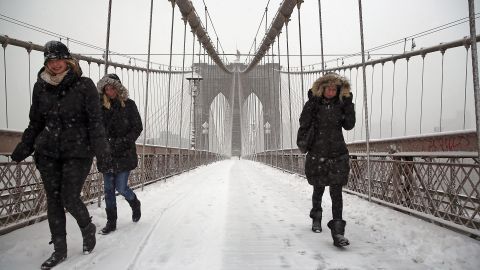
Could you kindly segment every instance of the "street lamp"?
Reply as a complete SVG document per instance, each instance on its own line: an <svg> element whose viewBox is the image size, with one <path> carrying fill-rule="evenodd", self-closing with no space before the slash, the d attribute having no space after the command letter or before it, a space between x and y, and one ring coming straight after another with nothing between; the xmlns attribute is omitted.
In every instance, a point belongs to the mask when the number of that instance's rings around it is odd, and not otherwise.
<svg viewBox="0 0 480 270"><path fill-rule="evenodd" d="M264 125L266 137L266 150L270 149L269 148L269 140L268 142L269 135L271 132L271 126L269 122L267 121Z"/></svg>
<svg viewBox="0 0 480 270"><path fill-rule="evenodd" d="M195 67L189 77L185 78L190 82L191 90L191 95L193 100L193 104L191 110L191 120L192 118L191 125L191 136L190 147L191 149L195 149L196 135L196 129L195 131L196 123L195 115L196 101L196 97L198 96L199 86L200 81L203 80L202 76L197 73L198 69L199 68Z"/></svg>
<svg viewBox="0 0 480 270"><path fill-rule="evenodd" d="M209 144L208 138L209 128L209 124L205 121L202 125L202 134L206 135L205 136L205 141L204 146ZM204 147L205 149L203 150L210 150L209 148L205 147Z"/></svg>

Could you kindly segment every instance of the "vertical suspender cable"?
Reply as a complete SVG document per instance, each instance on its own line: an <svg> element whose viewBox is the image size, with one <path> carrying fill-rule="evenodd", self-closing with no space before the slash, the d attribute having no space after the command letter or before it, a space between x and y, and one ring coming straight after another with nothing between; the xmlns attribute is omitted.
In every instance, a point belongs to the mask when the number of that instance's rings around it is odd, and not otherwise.
<svg viewBox="0 0 480 270"><path fill-rule="evenodd" d="M8 130L9 125L8 118L8 100L7 81L7 74L6 55L6 47L8 44L9 43L4 43L2 44L3 50L4 70L4 74L5 98L5 109L6 115L5 113L6 121L6 127Z"/></svg>
<svg viewBox="0 0 480 270"><path fill-rule="evenodd" d="M465 131L466 123L466 111L467 91L467 87L468 69L468 54L470 45L469 44L465 44L466 52L466 58L465 69L465 73L464 92L464 105L463 124L463 128Z"/></svg>
<svg viewBox="0 0 480 270"><path fill-rule="evenodd" d="M379 132L379 138L382 138L382 126L383 108L383 102L384 84L384 62L382 62L382 66L381 85L381 92L380 107L380 111Z"/></svg>
<svg viewBox="0 0 480 270"><path fill-rule="evenodd" d="M277 43L278 57L279 73L278 71L279 77L278 79L279 83L279 101L278 99L279 104L280 120L279 118L280 130L280 148L282 151L282 160L281 158L282 165L282 169L284 169L283 162L283 113L282 104L283 102L281 82L281 74L280 70L281 66L280 45L280 32L279 32L277 37L278 41Z"/></svg>
<svg viewBox="0 0 480 270"><path fill-rule="evenodd" d="M370 201L371 199L371 190L370 167L370 158L369 137L369 133L368 112L367 101L366 78L365 61L364 42L363 24L362 11L362 7L361 0L358 0L359 8L360 33L361 39L362 62L363 76L363 90L364 98L365 116L366 127L365 125L366 132L366 138L367 168L368 190L368 195Z"/></svg>
<svg viewBox="0 0 480 270"><path fill-rule="evenodd" d="M320 36L321 54L321 60L322 66L321 64L322 70L322 74L324 74L325 70L324 58L323 45L323 34L322 25L321 0L318 0L319 14L319 22Z"/></svg>
<svg viewBox="0 0 480 270"><path fill-rule="evenodd" d="M420 112L420 126L419 133L422 134L422 129L423 111L423 107L424 89L424 79L425 61L425 54L422 54L422 72L421 89L421 102L420 107L421 105Z"/></svg>
<svg viewBox="0 0 480 270"><path fill-rule="evenodd" d="M275 167L278 167L278 141L277 134L273 132L277 132L280 131L276 128L279 127L278 122L277 114L278 110L276 104L277 100L275 82L275 71L274 66L275 68L274 57L274 47L275 39L272 44L271 56L271 60L272 66L271 64L272 76L272 85L273 97L272 101L273 105L272 106L272 110L274 118L274 125L272 125L272 130L271 128L273 134L271 135L274 137L275 157Z"/></svg>
<svg viewBox="0 0 480 270"><path fill-rule="evenodd" d="M189 123L190 123L189 127L188 138L189 138L188 145L187 157L188 167L189 169L193 167L190 162L190 151L192 144L192 138L193 140L192 133L192 127L194 127L193 118L192 116L194 112L193 107L193 88L190 81L189 85L190 95L190 104ZM191 77L193 77L193 72L194 72L193 68L195 55L195 32L192 28L192 56L191 73Z"/></svg>
<svg viewBox="0 0 480 270"><path fill-rule="evenodd" d="M286 39L287 59L287 73L288 83L289 103L289 113L290 133L290 164L290 168L292 172L293 170L293 133L292 112L291 91L290 69L289 54L289 43L288 30L288 26L289 18L286 18L285 23L286 35Z"/></svg>
<svg viewBox="0 0 480 270"><path fill-rule="evenodd" d="M299 38L300 58L300 70L301 84L302 102L301 106L302 108L304 103L305 105L304 90L304 85L303 66L303 59L302 42L301 23L301 16L300 7L303 2L303 0L297 0L298 22Z"/></svg>
<svg viewBox="0 0 480 270"><path fill-rule="evenodd" d="M392 92L391 107L391 111L390 128L390 137L393 137L393 120L394 104L395 86L395 77L396 65L396 61L394 58L393 62L394 66L393 65L393 70L392 87Z"/></svg>
<svg viewBox="0 0 480 270"><path fill-rule="evenodd" d="M32 99L31 82L31 55L32 47L30 47L27 49L28 55L28 70L29 84L28 82L29 90L29 95L30 107L32 103Z"/></svg>
<svg viewBox="0 0 480 270"><path fill-rule="evenodd" d="M371 87L370 104L371 104L369 122L371 123L372 116L373 112L373 102L374 84L374 78L375 64L373 64L372 67L372 72ZM371 128L372 128L370 125L369 131L371 132Z"/></svg>
<svg viewBox="0 0 480 270"><path fill-rule="evenodd" d="M408 91L409 73L409 57L406 58L407 65L406 74L406 78L405 95L405 104L404 121L404 136L406 136L407 117L408 101Z"/></svg>
<svg viewBox="0 0 480 270"><path fill-rule="evenodd" d="M474 0L468 0L469 6L469 15L471 43L472 66L473 80L474 92L475 104L476 122L477 140L477 144L480 148L480 94L478 62L477 47L476 39L475 16ZM480 158L480 150L478 150L478 154Z"/></svg>
<svg viewBox="0 0 480 270"><path fill-rule="evenodd" d="M169 145L168 146L169 140L169 132L170 110L170 101L171 87L172 65L172 53L173 43L174 23L174 19L175 15L174 11L175 5L175 0L170 0L172 4L172 10L171 31L171 36L170 34L171 41L170 45L169 62L169 66L168 70L169 74L168 79L168 83L167 104L167 117L166 130L165 161L165 165L164 169L165 173L165 177L170 170L168 169L169 165L169 158L170 158L168 149Z"/></svg>
<svg viewBox="0 0 480 270"><path fill-rule="evenodd" d="M358 65L356 68L355 88L355 95L354 93L355 100L354 104L357 104L357 100L358 94L357 96L358 90ZM353 139L354 141L356 137L356 132L357 128L355 126L354 130ZM356 115L356 110L355 113Z"/></svg>
<svg viewBox="0 0 480 270"><path fill-rule="evenodd" d="M148 97L148 85L150 66L150 61L151 39L152 22L153 10L153 0L151 0L150 16L149 31L148 51L147 68L147 76L146 81L147 79L146 93L144 111L144 126L143 130L144 134L143 135L142 156L141 170L142 176L142 180L141 189L143 190L146 178L145 167L145 146L146 142L147 126L147 119Z"/></svg>
<svg viewBox="0 0 480 270"><path fill-rule="evenodd" d="M179 136L178 134L179 141L179 150L178 155L179 153L179 171L183 169L181 167L182 165L182 155L181 151L182 147L182 136L181 138L182 133L183 113L183 108L184 88L184 79L185 61L186 41L186 32L187 18L183 17L184 25L184 40L183 45L182 66L181 87L181 95L180 112Z"/></svg>
<svg viewBox="0 0 480 270"><path fill-rule="evenodd" d="M107 25L106 45L105 58L105 69L104 74L107 74L108 72L108 66L109 48L110 29L111 19L111 14L112 0L109 0L108 14Z"/></svg>
<svg viewBox="0 0 480 270"><path fill-rule="evenodd" d="M442 132L442 126L443 108L443 99L444 81L444 61L445 49L442 49L441 52L442 56L441 75L441 85L440 108L439 130L440 129L439 131Z"/></svg>

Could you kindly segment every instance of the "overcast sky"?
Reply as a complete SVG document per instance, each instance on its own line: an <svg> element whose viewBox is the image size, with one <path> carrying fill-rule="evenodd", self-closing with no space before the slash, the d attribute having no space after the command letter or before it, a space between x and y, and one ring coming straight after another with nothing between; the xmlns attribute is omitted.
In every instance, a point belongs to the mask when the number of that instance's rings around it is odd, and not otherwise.
<svg viewBox="0 0 480 270"><path fill-rule="evenodd" d="M365 40L365 47L369 48L418 33L468 16L467 0L371 0L363 2L363 9ZM86 43L105 48L108 1L91 0L77 1L49 0L42 1L30 0L0 0L1 14ZM264 10L268 3L268 24L269 26L282 0L192 0L194 5L204 24L204 3L206 4L223 49L227 53L235 53L237 48L242 53L248 53L260 23ZM113 0L110 47L113 51L126 54L147 53L150 0ZM349 54L360 51L358 8L358 0L322 0L322 8L325 54ZM152 53L169 53L171 14L171 3L166 0L156 0L154 4L152 46ZM307 0L301 5L303 54L320 54L318 7L318 0ZM465 23L417 40L417 46L424 47L460 38L468 34L468 24ZM3 19L0 23L0 33L13 37L42 44L53 37L11 24ZM294 54L299 52L297 11L295 9L289 26L290 52ZM176 7L175 17L174 52L182 53L183 32L180 14ZM84 47L76 47L72 44L72 52L101 53ZM305 57L304 64L319 63L319 57ZM216 42L216 37L209 20L208 25L210 37ZM155 57L157 62L168 64L168 57ZM262 39L265 27L263 22L257 41ZM403 49L403 45L388 52L397 53ZM191 35L187 35L187 44L191 44ZM173 62L179 62L181 58L176 56ZM479 2L475 0L478 11Z"/></svg>

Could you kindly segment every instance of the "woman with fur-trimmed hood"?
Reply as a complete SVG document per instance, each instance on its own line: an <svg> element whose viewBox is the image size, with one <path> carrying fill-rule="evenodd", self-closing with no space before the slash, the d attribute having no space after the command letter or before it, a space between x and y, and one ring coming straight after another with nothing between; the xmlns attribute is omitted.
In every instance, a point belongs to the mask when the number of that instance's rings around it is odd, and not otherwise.
<svg viewBox="0 0 480 270"><path fill-rule="evenodd" d="M342 187L348 182L349 169L349 153L344 140L342 129L351 130L355 124L355 113L350 90L350 84L346 78L335 73L328 73L315 81L308 93L309 100L305 104L299 119L300 125L297 137L297 144L302 152L307 152L305 166L305 173L309 184L313 185L312 206L310 213L312 220L312 231L321 232L322 209L321 204L325 186L330 186L330 196L332 200L332 213L333 219L327 224L331 231L335 246L346 246L350 242L343 236L346 223L342 217L343 208ZM308 141L308 134L312 127L313 140Z"/></svg>
<svg viewBox="0 0 480 270"><path fill-rule="evenodd" d="M116 230L117 211L115 189L127 200L132 209L132 222L138 222L141 216L140 203L136 195L128 186L128 178L131 170L137 168L138 160L135 142L140 135L143 129L140 115L134 101L128 98L128 91L122 84L119 78L116 74L107 74L97 83L97 87L102 105L103 118L108 141L110 145L112 156L111 164L98 164L99 171L103 173L105 198L107 219L107 224L99 233L106 234Z"/></svg>

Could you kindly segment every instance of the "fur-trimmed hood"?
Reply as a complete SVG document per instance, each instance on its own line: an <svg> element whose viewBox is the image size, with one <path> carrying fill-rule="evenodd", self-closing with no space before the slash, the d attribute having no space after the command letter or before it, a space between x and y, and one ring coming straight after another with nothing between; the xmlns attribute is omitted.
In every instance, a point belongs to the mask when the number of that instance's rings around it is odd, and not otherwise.
<svg viewBox="0 0 480 270"><path fill-rule="evenodd" d="M97 89L99 93L101 96L102 101L102 105L109 109L111 108L110 100L105 94L104 89L106 85L111 85L115 87L117 91L117 97L121 103L123 108L125 105L125 101L127 101L129 97L128 91L127 89L121 82L117 75L113 74L106 74L97 84Z"/></svg>
<svg viewBox="0 0 480 270"><path fill-rule="evenodd" d="M321 97L324 92L326 87L332 83L337 86L337 94L341 101L345 97L350 96L350 84L347 78L338 74L334 73L328 73L323 76L317 79L313 84L310 90L314 97Z"/></svg>

